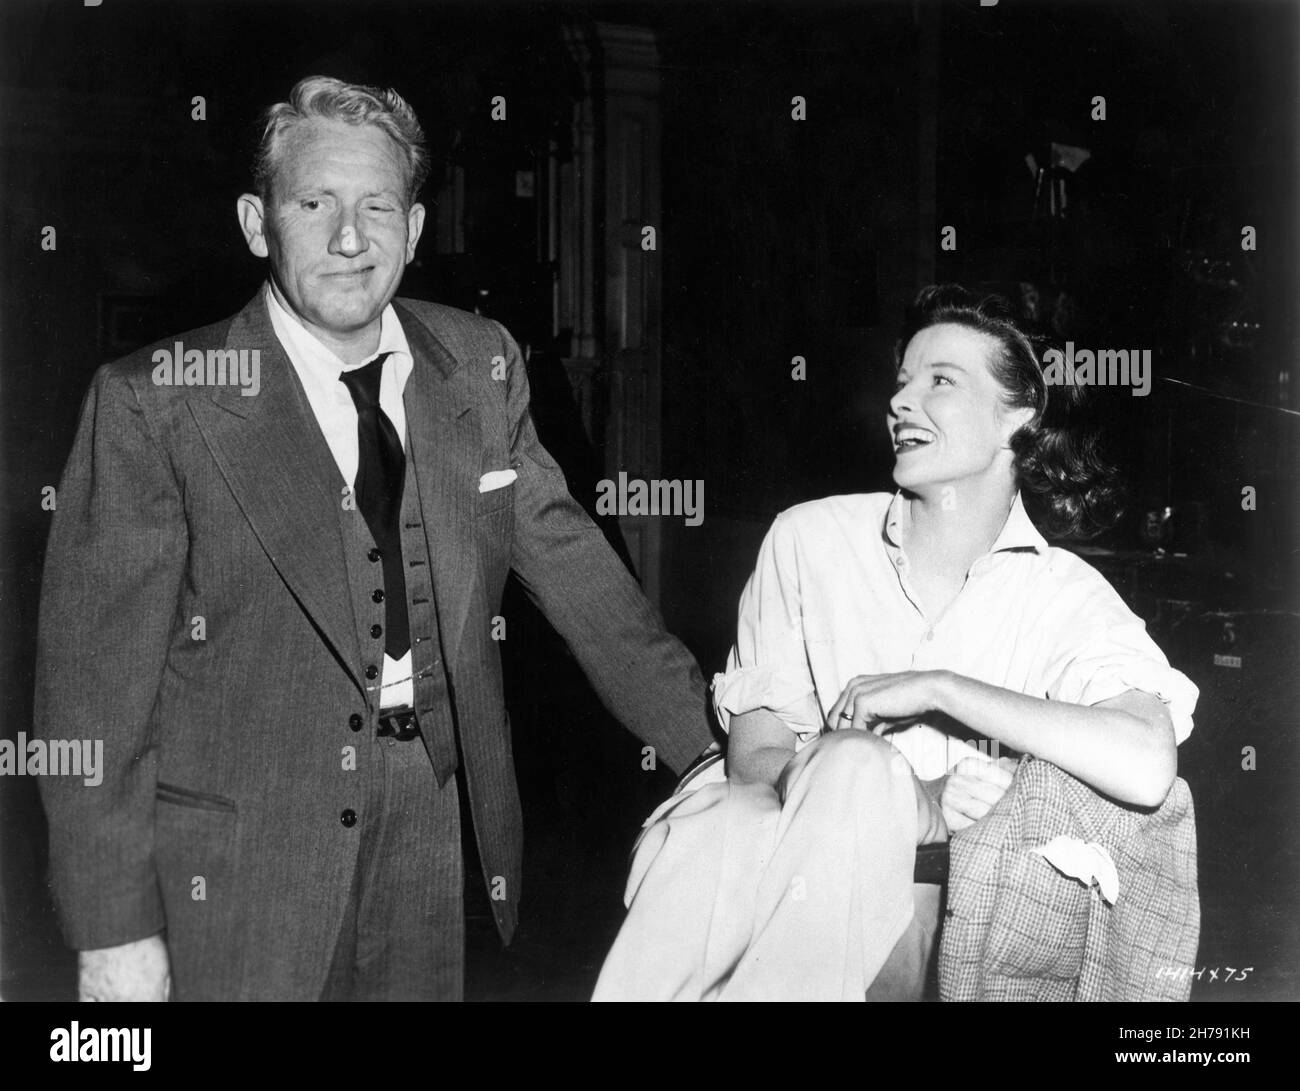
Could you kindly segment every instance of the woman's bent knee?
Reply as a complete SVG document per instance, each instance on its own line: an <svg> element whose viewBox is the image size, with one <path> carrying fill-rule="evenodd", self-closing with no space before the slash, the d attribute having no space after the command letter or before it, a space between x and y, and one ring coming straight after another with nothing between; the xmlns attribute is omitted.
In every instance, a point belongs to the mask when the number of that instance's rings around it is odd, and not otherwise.
<svg viewBox="0 0 1300 1091"><path fill-rule="evenodd" d="M905 757L889 741L868 731L847 729L826 733L813 744L826 756L833 756L834 761L860 764L883 765L888 772L911 776L911 768Z"/></svg>
<svg viewBox="0 0 1300 1091"><path fill-rule="evenodd" d="M861 779L891 781L896 778L905 778L910 785L913 770L905 757L889 742L870 732L847 729L824 734L808 748L815 751L809 757L805 771L814 766L818 768L819 776L825 776L829 773L848 775Z"/></svg>

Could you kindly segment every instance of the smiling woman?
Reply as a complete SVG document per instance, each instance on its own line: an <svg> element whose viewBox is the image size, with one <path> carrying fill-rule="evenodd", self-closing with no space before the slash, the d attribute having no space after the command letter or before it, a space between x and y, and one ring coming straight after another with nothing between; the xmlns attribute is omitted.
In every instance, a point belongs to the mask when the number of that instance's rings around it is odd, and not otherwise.
<svg viewBox="0 0 1300 1091"><path fill-rule="evenodd" d="M897 493L838 496L799 505L777 516L741 599L736 643L713 688L716 710L729 736L725 782L690 782L652 816L637 847L628 888L629 915L601 974L596 999L862 999L895 951L909 952L920 975L902 990L917 997L937 925L937 888L912 885L915 845L940 840L983 819L1013 784L1013 761L992 759L980 740L1052 763L1116 802L1139 808L1159 807L1174 781L1176 744L1188 736L1197 691L1165 658L1104 578L1074 554L1048 545L1027 508L1055 533L1087 534L1114 512L1115 487L1091 437L1072 422L1072 404L1047 393L1033 343L1002 302L943 285L922 291L910 311L897 348L898 382L885 416L894 444Z"/></svg>
<svg viewBox="0 0 1300 1091"><path fill-rule="evenodd" d="M910 307L895 352L899 378L888 421L898 454L899 429L916 428L914 416L894 414L894 406L910 381L908 349L913 369L921 365L931 373L919 376L912 393L926 387L957 390L959 401L976 395L999 410L998 418L1021 422L1008 439L1017 484L1033 521L1052 537L1087 538L1110 526L1119 513L1120 488L1114 468L1101 455L1099 434L1082 422L1085 392L1074 386L1052 386L1046 381L1036 340L1013 319L1007 302L996 296L978 297L953 284L924 288ZM974 368L960 362L974 343L971 334L979 334L985 349L974 353ZM897 485L908 487L903 477L913 472L900 463L894 472ZM952 415L942 399L934 403L936 412Z"/></svg>

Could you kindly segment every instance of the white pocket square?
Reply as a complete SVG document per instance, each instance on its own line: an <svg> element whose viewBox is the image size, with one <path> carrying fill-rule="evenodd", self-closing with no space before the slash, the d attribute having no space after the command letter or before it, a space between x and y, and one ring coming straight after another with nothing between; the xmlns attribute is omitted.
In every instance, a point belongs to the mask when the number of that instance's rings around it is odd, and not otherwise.
<svg viewBox="0 0 1300 1091"><path fill-rule="evenodd" d="M509 485L517 479L517 472L513 469L491 471L482 475L479 482L478 489L479 493L486 493Z"/></svg>
<svg viewBox="0 0 1300 1091"><path fill-rule="evenodd" d="M1060 835L1044 845L1028 850L1041 856L1061 873L1090 887L1096 882L1105 901L1111 905L1115 904L1119 895L1119 880L1116 866L1107 849L1099 843L1085 843L1076 838Z"/></svg>

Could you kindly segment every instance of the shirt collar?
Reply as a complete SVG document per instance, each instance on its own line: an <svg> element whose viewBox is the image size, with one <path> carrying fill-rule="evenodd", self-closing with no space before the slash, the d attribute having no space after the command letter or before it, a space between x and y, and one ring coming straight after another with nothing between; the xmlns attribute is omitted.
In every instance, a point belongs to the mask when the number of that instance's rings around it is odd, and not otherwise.
<svg viewBox="0 0 1300 1091"><path fill-rule="evenodd" d="M990 549L989 554L1010 550L1029 549L1041 554L1048 549L1048 544L1034 525L1024 508L1021 492L1017 491L1010 510L1003 526ZM895 495L887 510L882 535L887 545L901 551L901 543L910 519L910 507L900 489Z"/></svg>
<svg viewBox="0 0 1300 1091"><path fill-rule="evenodd" d="M306 368L314 375L333 385L344 370L350 370L337 355L310 333L297 317L279 303L268 281L265 287L265 298L269 316L276 335L294 363ZM379 342L376 351L358 365L363 366L386 352L394 364L400 392L413 369L413 360L406 336L393 306L390 302L382 312Z"/></svg>

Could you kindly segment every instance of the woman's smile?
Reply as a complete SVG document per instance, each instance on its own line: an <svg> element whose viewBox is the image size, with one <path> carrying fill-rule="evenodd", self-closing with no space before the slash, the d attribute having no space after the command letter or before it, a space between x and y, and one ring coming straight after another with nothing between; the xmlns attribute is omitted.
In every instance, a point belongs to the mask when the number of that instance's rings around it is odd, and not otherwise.
<svg viewBox="0 0 1300 1091"><path fill-rule="evenodd" d="M899 423L893 429L895 453L899 455L925 447L934 442L938 438L934 432L916 425Z"/></svg>

